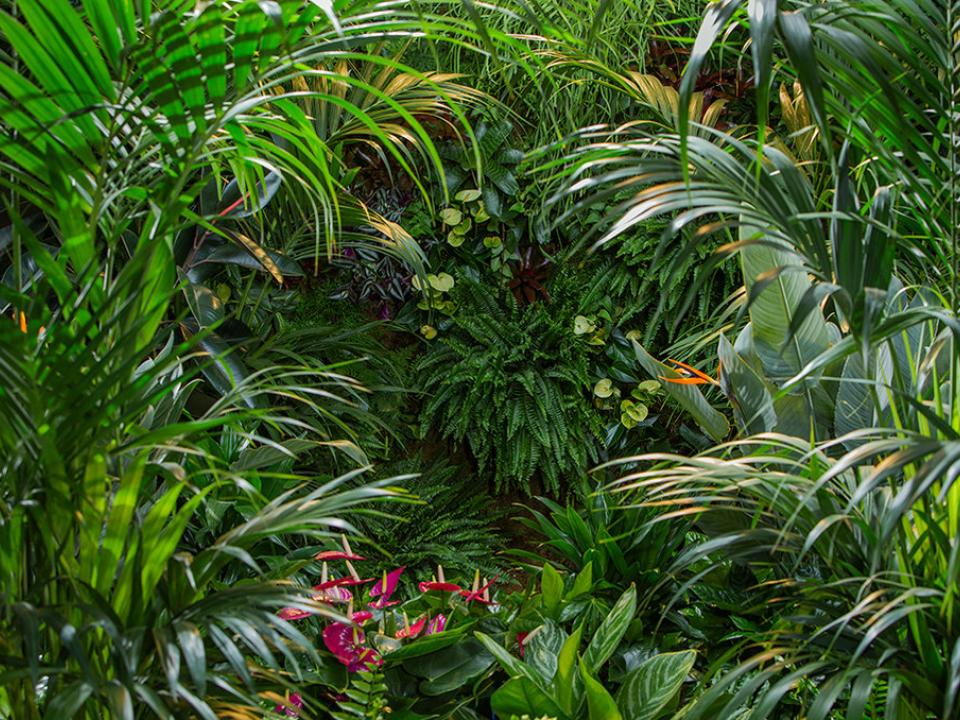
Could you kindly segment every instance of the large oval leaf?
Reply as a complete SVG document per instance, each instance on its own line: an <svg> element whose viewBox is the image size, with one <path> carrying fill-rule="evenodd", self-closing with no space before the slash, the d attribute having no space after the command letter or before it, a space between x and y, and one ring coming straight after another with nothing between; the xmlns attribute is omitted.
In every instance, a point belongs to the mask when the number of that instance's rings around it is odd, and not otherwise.
<svg viewBox="0 0 960 720"><path fill-rule="evenodd" d="M656 720L678 693L696 659L696 651L687 651L659 654L649 659L628 674L616 697L617 704L624 717L633 720Z"/></svg>

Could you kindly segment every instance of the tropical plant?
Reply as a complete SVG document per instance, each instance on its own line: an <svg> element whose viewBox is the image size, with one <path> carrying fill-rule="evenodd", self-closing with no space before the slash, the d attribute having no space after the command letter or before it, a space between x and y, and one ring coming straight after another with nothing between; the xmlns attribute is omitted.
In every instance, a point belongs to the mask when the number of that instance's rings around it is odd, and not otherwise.
<svg viewBox="0 0 960 720"><path fill-rule="evenodd" d="M491 706L499 714L547 715L559 718L589 718L593 720L625 718L659 718L678 694L695 660L694 652L667 653L654 655L626 674L615 697L598 679L601 671L617 649L628 629L636 607L636 590L632 586L620 597L581 652L583 626L579 626L570 635L550 619L524 636L522 659L514 656L493 639L478 631L477 636L511 678L491 696Z"/></svg>
<svg viewBox="0 0 960 720"><path fill-rule="evenodd" d="M489 471L497 488L516 488L530 493L534 476L538 476L552 493L562 490L561 477L573 478L585 470L588 460L596 458L596 449L603 436L598 414L589 401L589 345L574 333L570 299L556 286L549 307L544 302L522 310L508 294L505 301L473 279L459 279L453 292L457 309L449 328L443 327L420 366L422 388L430 389L421 414L422 429L439 428L442 435L468 445L482 472Z"/></svg>
<svg viewBox="0 0 960 720"><path fill-rule="evenodd" d="M957 129L949 119L955 115L958 12L955 2L745 3L732 0L710 4L680 88L680 135L599 144L583 152L581 188L611 187L632 192L608 238L658 213L679 211L674 227L701 223L700 232L676 252L677 262L714 231L739 230L722 254L740 253L748 290L753 342L721 345L721 375L739 403L738 418L746 433L781 426L799 437L768 433L730 442L691 459L669 454L638 456L624 482L666 512L692 515L711 532L672 568L688 585L728 557L755 569L755 599L776 601L783 612L750 634L750 653L718 662L712 686L684 712L684 717L767 717L789 702L795 717L958 717L952 599L957 590L953 565L957 495L952 467L956 434L956 285ZM746 19L756 82L758 125L756 140L739 140L720 132L690 133L685 99L711 46L730 24ZM802 169L768 137L769 98L777 69L798 82L813 126L801 132L816 139L815 167ZM939 300L921 294L891 303L888 291L898 274L941 291ZM816 398L831 383L838 402L825 414ZM850 411L859 429L845 434L840 417ZM683 381L654 363L650 372ZM720 440L727 432L717 422L712 434ZM798 414L804 427L783 425ZM677 397L691 387L672 383ZM774 62L778 47L787 61Z"/></svg>
<svg viewBox="0 0 960 720"><path fill-rule="evenodd" d="M293 458L322 439L278 403L311 405L322 392L301 385L303 373L286 375L283 368L267 369L239 383L233 392L202 410L189 411L200 371L184 363L199 351L195 341L176 346L170 333L156 334L170 296L156 284L170 266L155 262L155 247L143 243L108 287L89 277L84 285L38 278L31 296L3 293L21 309L24 323L0 322L3 358L0 485L3 497L0 552L3 586L0 627L6 670L0 707L15 717L32 718L47 714L132 717L134 703L161 717L189 711L211 719L228 708L239 717L257 717L264 680L274 688L285 684L273 653L292 657L287 645L304 639L275 613L284 603L303 602L302 595L253 558L280 536L323 537L340 526L339 514L386 491L371 485L345 490L346 478L312 485L305 477L270 501L250 490L269 474L253 462L227 464L203 447L211 431L230 431L263 451ZM217 488L246 486L255 509L214 539L198 545L189 540L191 520ZM299 447L281 442L284 437L303 437Z"/></svg>
<svg viewBox="0 0 960 720"><path fill-rule="evenodd" d="M281 197L310 214L313 240L332 239L339 226L377 225L378 220L345 196L340 161L296 104L295 80L346 57L361 61L374 38L443 35L470 43L479 36L455 20L362 1L332 10L298 2L112 3L29 0L3 4L0 16L4 45L0 58L0 178L9 225L2 234L4 277L0 302L14 322L0 322L0 638L4 666L0 713L16 717L259 716L261 703L275 700L304 655L317 657L304 636L275 612L290 603L328 613L282 577L303 564L286 553L292 545L349 528L341 514L363 502L392 494L380 484L345 489L346 480L292 473L283 463L302 460L308 449L342 441L324 422L345 429L335 411L358 386L317 363L262 358L252 369L239 357L249 336L229 344L215 333L228 327L224 295L201 283L213 265L284 279L283 257L248 234ZM191 526L197 512L225 488L239 488L249 502L238 522L213 535ZM377 121L361 108L340 105L373 133ZM264 478L286 486L274 499L261 494ZM171 298L176 288L184 297L179 309ZM374 52L371 61L392 65Z"/></svg>
<svg viewBox="0 0 960 720"><path fill-rule="evenodd" d="M382 558L381 562L406 567L418 577L440 564L453 575L471 574L477 567L490 578L501 570L494 556L504 543L503 533L495 526L507 513L496 509L494 500L482 487L478 488L475 479L466 468L441 457L427 462L421 454L409 459L387 465L383 472L386 476L417 475L404 483L404 488L417 499L417 503L391 506L384 516L371 514L357 519L355 525L371 542L372 547L364 552L373 559Z"/></svg>

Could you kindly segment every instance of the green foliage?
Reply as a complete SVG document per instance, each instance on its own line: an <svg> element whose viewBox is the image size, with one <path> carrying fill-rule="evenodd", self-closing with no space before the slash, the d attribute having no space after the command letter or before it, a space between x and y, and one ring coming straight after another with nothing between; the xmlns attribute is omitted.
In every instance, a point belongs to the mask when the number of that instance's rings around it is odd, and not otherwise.
<svg viewBox="0 0 960 720"><path fill-rule="evenodd" d="M689 652L655 655L629 673L615 698L599 680L603 669L623 641L636 611L636 588L630 587L615 603L581 651L582 643L587 640L581 626L569 634L555 621L547 619L525 637L523 659L516 658L489 636L478 632L477 636L511 679L495 691L491 699L492 708L500 715L514 714L546 715L568 720L587 717L591 720L617 720L621 718L658 718L669 703L674 702L693 664L695 653Z"/></svg>
<svg viewBox="0 0 960 720"><path fill-rule="evenodd" d="M420 385L428 394L421 416L421 429L438 428L443 436L467 444L483 472L489 470L497 488L516 488L530 493L535 475L553 493L565 488L560 479L578 477L595 457L603 434L599 418L590 401L589 345L573 333L574 298L566 297L561 278L554 287L553 301L519 309L511 296L500 297L476 281L465 277L458 281L453 293L458 307L449 327L443 330L420 365Z"/></svg>
<svg viewBox="0 0 960 720"><path fill-rule="evenodd" d="M451 576L472 577L477 568L489 578L500 572L493 556L502 545L502 534L495 528L506 512L496 508L495 501L466 469L443 458L425 462L421 454L410 459L389 464L382 471L386 476L415 475L403 483L403 488L420 502L391 506L388 516L370 515L357 519L356 526L374 545L364 553L370 558L373 551L383 553L383 567L406 566L411 577L428 577L441 564Z"/></svg>
<svg viewBox="0 0 960 720"><path fill-rule="evenodd" d="M331 712L331 717L335 720L352 720L356 718L363 720L387 720L391 713L386 695L388 689L381 672L361 671L350 675L350 684L345 693L348 699L335 702L338 710Z"/></svg>

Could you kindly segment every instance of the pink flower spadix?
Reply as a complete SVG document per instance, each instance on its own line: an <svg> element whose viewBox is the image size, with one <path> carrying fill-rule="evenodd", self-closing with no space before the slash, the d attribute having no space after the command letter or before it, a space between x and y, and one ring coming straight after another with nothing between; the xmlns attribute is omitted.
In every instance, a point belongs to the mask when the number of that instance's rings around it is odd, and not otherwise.
<svg viewBox="0 0 960 720"><path fill-rule="evenodd" d="M383 575L383 576L370 590L370 597L379 598L374 602L369 603L370 607L377 609L381 609L395 605L400 602L389 600L396 589L400 577L405 569L405 567L399 567Z"/></svg>
<svg viewBox="0 0 960 720"><path fill-rule="evenodd" d="M324 646L351 672L357 672L382 665L382 659L376 651L365 646L365 636L362 630L355 626L342 623L332 623L324 629L323 636Z"/></svg>
<svg viewBox="0 0 960 720"><path fill-rule="evenodd" d="M298 717L303 705L303 701L299 693L292 693L286 701L281 704L277 704L274 710L275 714L284 714L290 717Z"/></svg>

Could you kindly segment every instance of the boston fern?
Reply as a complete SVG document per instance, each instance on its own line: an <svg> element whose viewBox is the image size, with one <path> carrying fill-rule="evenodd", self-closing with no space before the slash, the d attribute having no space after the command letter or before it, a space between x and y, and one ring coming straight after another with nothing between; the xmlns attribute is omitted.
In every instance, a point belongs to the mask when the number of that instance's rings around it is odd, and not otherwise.
<svg viewBox="0 0 960 720"><path fill-rule="evenodd" d="M577 308L563 287L570 284L562 274L555 278L551 288L552 300L521 309L509 293L497 293L466 277L457 282L453 299L457 306L451 327L441 333L420 366L422 386L428 393L421 417L422 431L438 427L444 436L466 444L475 457L481 471L491 471L497 490L515 488L529 493L538 479L549 493L561 490L560 477L582 472L596 457L596 449L602 438L602 423L589 398L590 378L589 372L590 346L572 331Z"/></svg>

